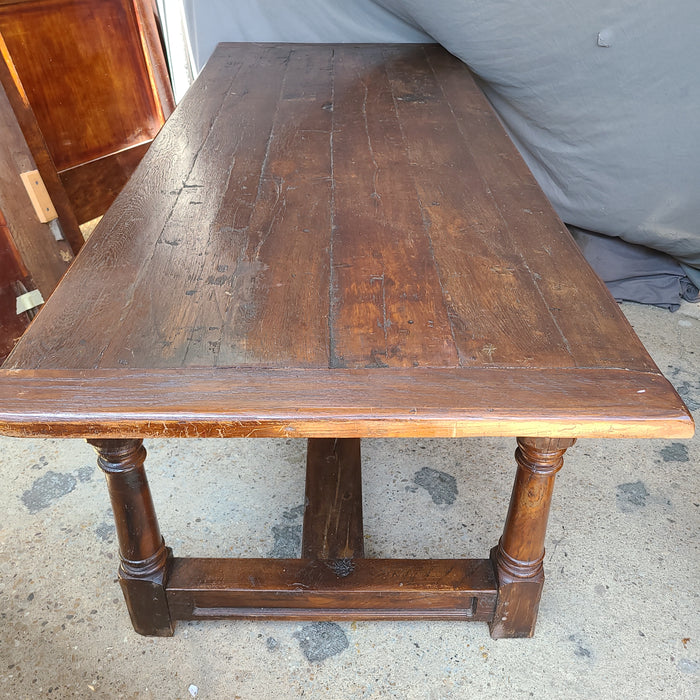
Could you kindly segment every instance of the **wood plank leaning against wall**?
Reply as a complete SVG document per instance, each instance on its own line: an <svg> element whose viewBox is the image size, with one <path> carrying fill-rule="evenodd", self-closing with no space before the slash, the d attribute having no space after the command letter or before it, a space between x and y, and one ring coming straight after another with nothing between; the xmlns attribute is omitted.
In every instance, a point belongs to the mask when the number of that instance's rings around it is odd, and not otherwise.
<svg viewBox="0 0 700 700"><path fill-rule="evenodd" d="M70 203L3 38L0 33L0 123L3 135L0 141L0 363L4 360L35 315L42 301L49 297L83 243L83 237ZM50 223L41 221L34 209L21 176L34 172L44 186L57 218ZM63 240L57 240L59 234Z"/></svg>

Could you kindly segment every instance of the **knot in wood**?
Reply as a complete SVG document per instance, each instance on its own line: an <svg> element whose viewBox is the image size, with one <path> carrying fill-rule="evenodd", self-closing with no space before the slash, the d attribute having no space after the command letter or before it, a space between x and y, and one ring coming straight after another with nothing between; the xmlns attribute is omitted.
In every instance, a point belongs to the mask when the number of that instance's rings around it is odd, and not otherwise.
<svg viewBox="0 0 700 700"><path fill-rule="evenodd" d="M327 566L339 577L343 578L349 576L355 569L354 561L350 558L342 558L340 559L331 560L327 562Z"/></svg>

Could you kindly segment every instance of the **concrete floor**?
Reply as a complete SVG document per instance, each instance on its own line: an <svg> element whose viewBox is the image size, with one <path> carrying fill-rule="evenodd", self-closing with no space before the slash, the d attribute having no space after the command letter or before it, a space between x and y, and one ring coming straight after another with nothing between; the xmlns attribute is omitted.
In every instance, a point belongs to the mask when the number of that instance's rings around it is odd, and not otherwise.
<svg viewBox="0 0 700 700"><path fill-rule="evenodd" d="M146 639L132 632L115 576L117 547L107 493L91 449L81 441L0 439L0 458L5 486L0 493L0 697L17 698L376 698L700 698L700 606L698 602L700 498L698 473L700 438L689 441L583 440L571 449L558 479L547 539L547 577L535 639L492 641L484 623L321 623L227 622L179 623L174 638ZM149 442L148 471L165 540L180 555L296 556L300 542L305 443L292 440L169 441ZM363 443L367 556L485 556L500 534L514 472L512 439L367 441ZM677 314L630 304L622 307L656 361L700 419L700 305L685 304ZM478 478L478 466L493 466Z"/></svg>

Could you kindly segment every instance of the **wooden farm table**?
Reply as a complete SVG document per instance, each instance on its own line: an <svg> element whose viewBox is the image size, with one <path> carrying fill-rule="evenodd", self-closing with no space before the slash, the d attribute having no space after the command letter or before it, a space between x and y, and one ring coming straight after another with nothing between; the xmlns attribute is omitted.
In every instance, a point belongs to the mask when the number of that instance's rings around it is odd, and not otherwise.
<svg viewBox="0 0 700 700"><path fill-rule="evenodd" d="M488 621L494 638L532 635L543 581L544 537L553 483L566 449L579 437L690 437L694 425L680 398L658 370L599 279L592 273L463 64L437 46L221 44L127 185L3 368L0 378L0 430L8 435L83 437L95 447L108 484L119 536L121 583L136 631L146 635L171 635L176 619L213 618L362 619L440 619ZM308 437L306 504L301 559L174 559L160 534L143 466L142 437ZM502 538L487 560L380 560L363 558L360 437L414 437L517 436L515 484ZM196 488L196 471L183 476Z"/></svg>

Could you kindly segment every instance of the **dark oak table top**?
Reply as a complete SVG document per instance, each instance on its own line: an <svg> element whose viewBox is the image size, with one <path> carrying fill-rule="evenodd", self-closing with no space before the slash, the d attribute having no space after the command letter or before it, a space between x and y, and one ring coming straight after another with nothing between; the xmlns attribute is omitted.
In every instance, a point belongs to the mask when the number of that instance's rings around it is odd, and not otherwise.
<svg viewBox="0 0 700 700"><path fill-rule="evenodd" d="M680 398L660 373L605 288L586 263L463 64L435 45L316 45L222 44L157 138L138 169L0 372L0 431L11 435L122 436L463 436L474 435L688 437L694 424Z"/></svg>

